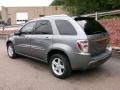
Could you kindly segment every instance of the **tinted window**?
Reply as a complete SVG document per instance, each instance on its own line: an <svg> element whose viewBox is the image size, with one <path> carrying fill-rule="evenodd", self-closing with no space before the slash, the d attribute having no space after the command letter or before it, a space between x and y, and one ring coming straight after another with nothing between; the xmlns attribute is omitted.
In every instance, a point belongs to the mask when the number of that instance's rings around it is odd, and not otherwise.
<svg viewBox="0 0 120 90"><path fill-rule="evenodd" d="M27 33L25 34L30 33L32 32L34 27L35 27L36 23L37 22L31 22L29 23L24 26L23 27L20 31L23 33Z"/></svg>
<svg viewBox="0 0 120 90"><path fill-rule="evenodd" d="M83 20L77 21L79 24L84 30L87 35L91 35L96 34L105 33L107 31L101 26L103 25L99 24L100 23L93 19L89 19L87 20Z"/></svg>
<svg viewBox="0 0 120 90"><path fill-rule="evenodd" d="M42 21L38 21L35 28L35 32L33 33L38 34L52 34L53 32L52 33L52 28L50 22L46 20L40 20Z"/></svg>
<svg viewBox="0 0 120 90"><path fill-rule="evenodd" d="M77 35L77 33L71 23L66 20L57 20L55 21L59 32L61 35Z"/></svg>

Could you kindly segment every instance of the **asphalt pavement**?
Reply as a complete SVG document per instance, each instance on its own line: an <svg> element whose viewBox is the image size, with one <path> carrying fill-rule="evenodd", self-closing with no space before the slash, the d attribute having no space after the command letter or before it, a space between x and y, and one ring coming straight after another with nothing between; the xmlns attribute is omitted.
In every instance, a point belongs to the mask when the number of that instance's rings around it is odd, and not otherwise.
<svg viewBox="0 0 120 90"><path fill-rule="evenodd" d="M93 70L85 71L73 71L73 72L72 76L64 80L58 79L52 75L47 64L41 62L36 60L31 59L24 57L20 57L14 60L9 58L6 51L5 40L1 40L0 38L0 90L120 90L120 59L119 55L115 55L110 58L106 63L102 65L98 68Z"/></svg>

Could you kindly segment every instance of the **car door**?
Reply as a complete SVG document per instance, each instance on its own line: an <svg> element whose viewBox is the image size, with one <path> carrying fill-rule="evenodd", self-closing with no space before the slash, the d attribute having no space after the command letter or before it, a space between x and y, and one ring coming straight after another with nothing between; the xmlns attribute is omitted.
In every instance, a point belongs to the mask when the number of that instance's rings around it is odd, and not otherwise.
<svg viewBox="0 0 120 90"><path fill-rule="evenodd" d="M31 52L32 56L38 58L42 60L45 60L47 55L47 52L49 48L52 44L52 36L53 32L52 29L50 22L51 21L45 20L40 20L39 22L38 20L34 31L31 37Z"/></svg>
<svg viewBox="0 0 120 90"><path fill-rule="evenodd" d="M20 53L21 54L30 55L30 44L31 40L30 36L31 38L31 33L33 30L36 23L37 22L30 22L28 23L22 27L19 31L20 34L18 36L17 34L15 39L16 47L16 52Z"/></svg>

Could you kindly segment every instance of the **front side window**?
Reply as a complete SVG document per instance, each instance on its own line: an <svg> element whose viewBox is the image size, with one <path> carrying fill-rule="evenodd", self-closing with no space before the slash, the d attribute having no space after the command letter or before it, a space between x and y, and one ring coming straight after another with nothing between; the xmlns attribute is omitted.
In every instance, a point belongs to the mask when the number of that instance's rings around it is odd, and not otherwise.
<svg viewBox="0 0 120 90"><path fill-rule="evenodd" d="M52 28L50 22L47 20L40 20L42 21L37 21L37 22L34 33L37 34L53 34Z"/></svg>
<svg viewBox="0 0 120 90"><path fill-rule="evenodd" d="M71 23L66 20L57 20L55 21L59 32L61 35L77 35L77 33L75 29L74 28Z"/></svg>
<svg viewBox="0 0 120 90"><path fill-rule="evenodd" d="M36 24L36 22L31 22L29 23L24 26L23 27L20 31L22 33L27 34L32 32Z"/></svg>

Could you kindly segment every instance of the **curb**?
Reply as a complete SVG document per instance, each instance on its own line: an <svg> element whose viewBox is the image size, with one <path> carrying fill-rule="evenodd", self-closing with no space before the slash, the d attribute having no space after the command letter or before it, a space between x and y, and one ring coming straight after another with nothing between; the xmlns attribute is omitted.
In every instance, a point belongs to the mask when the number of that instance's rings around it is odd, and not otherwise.
<svg viewBox="0 0 120 90"><path fill-rule="evenodd" d="M120 51L120 47L113 47L112 46L113 50Z"/></svg>
<svg viewBox="0 0 120 90"><path fill-rule="evenodd" d="M120 54L120 47L112 47L113 51L114 51L119 54Z"/></svg>

